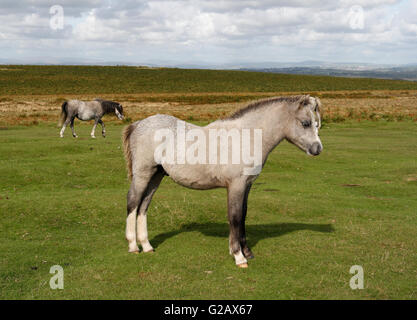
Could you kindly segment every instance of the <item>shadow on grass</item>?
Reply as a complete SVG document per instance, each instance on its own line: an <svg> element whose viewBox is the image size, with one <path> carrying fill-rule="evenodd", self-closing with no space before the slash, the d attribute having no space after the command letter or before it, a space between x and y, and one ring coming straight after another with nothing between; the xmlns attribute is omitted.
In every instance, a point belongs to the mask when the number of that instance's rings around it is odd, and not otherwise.
<svg viewBox="0 0 417 320"><path fill-rule="evenodd" d="M273 224L246 225L246 233L248 240L249 247L254 247L260 240L278 237L291 232L304 230L317 232L330 233L334 231L332 224L316 224L294 223L277 223ZM156 236L150 241L154 248L156 248L166 240L181 233L197 231L207 236L228 238L229 234L229 228L227 223L203 223L201 224L195 223L183 225L180 229L174 231L163 233Z"/></svg>

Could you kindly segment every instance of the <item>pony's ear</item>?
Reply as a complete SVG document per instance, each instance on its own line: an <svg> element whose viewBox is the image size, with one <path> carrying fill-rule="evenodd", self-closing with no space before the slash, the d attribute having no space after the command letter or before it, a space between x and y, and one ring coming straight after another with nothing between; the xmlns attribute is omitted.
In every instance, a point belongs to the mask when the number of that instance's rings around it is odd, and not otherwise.
<svg viewBox="0 0 417 320"><path fill-rule="evenodd" d="M316 112L320 112L321 110L322 104L319 98L318 97L314 97L315 101L314 111Z"/></svg>
<svg viewBox="0 0 417 320"><path fill-rule="evenodd" d="M299 100L298 101L298 108L301 109L310 104L311 103L311 99L310 95L307 94L307 95L300 96Z"/></svg>

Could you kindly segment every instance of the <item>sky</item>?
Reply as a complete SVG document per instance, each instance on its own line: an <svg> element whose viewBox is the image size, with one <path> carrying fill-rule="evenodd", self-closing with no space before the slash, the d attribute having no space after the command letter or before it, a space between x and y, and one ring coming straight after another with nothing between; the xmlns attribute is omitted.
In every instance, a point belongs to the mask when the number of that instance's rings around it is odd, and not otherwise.
<svg viewBox="0 0 417 320"><path fill-rule="evenodd" d="M391 64L417 63L417 0L312 0L308 1L294 0L218 0L143 1L139 0L53 0L0 0L0 63L45 63L49 64L70 63L132 63L140 65L204 64L219 65L247 63L316 61Z"/></svg>

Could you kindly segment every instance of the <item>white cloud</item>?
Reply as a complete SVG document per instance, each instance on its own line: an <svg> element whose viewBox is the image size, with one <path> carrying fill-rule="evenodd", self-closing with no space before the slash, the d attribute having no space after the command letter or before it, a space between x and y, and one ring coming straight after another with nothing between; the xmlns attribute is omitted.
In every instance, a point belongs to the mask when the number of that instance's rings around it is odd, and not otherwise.
<svg viewBox="0 0 417 320"><path fill-rule="evenodd" d="M138 60L155 58L183 62L192 60L205 59L215 62L251 60L255 62L271 59L278 61L307 59L312 60L326 59L336 61L345 60L387 62L400 63L404 61L386 61L386 50L391 51L390 59L396 56L413 60L410 48L417 49L417 0L340 0L336 1L266 0L218 1L206 0L150 1L128 0L124 1L108 0L104 1L92 0L58 1L17 1L3 0L2 4L0 33L1 47L6 48L5 41L15 40L8 50L10 57L23 47L28 49L36 42L43 43L45 54L51 55L51 48L63 48L62 53L80 55L94 52L100 59L122 61L126 58ZM59 32L49 29L49 7L60 2L65 12L65 28ZM358 24L352 24L352 9L355 5L363 8L363 21Z"/></svg>

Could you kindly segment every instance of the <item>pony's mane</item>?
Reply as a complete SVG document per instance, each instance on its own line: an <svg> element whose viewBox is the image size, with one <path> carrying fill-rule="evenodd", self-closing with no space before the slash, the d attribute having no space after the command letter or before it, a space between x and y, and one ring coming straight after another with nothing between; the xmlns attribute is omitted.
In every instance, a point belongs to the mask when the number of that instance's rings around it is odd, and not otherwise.
<svg viewBox="0 0 417 320"><path fill-rule="evenodd" d="M275 103L285 103L289 104L300 103L308 103L309 95L299 95L295 96L290 96L276 97L264 99L256 101L237 111L233 114L225 119L223 120L232 120L240 118L245 115L251 112L258 110Z"/></svg>
<svg viewBox="0 0 417 320"><path fill-rule="evenodd" d="M119 104L119 103L107 100L103 100L103 99L98 98L94 100L100 103L105 113L114 112L114 111Z"/></svg>

